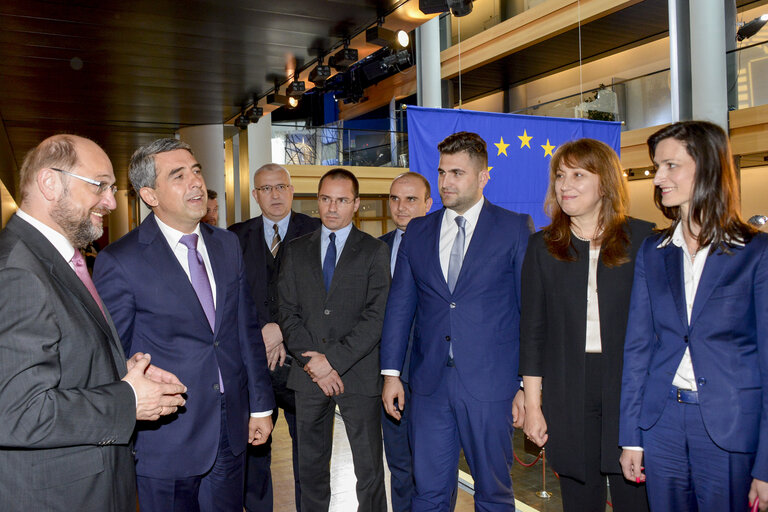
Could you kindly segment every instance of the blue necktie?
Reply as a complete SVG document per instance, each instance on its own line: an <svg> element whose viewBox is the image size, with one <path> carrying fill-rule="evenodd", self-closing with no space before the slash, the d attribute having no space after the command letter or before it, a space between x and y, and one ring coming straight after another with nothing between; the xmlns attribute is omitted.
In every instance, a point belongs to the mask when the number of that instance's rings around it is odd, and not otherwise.
<svg viewBox="0 0 768 512"><path fill-rule="evenodd" d="M453 245L451 249L447 275L447 282L450 292L453 293L459 276L463 261L464 256L465 238L465 229L466 219L461 216L457 216L455 220L458 226L458 231Z"/></svg>
<svg viewBox="0 0 768 512"><path fill-rule="evenodd" d="M326 292L328 292L331 284L335 268L337 251L335 241L336 237L335 233L330 233L329 238L330 242L327 248L322 268L324 284L325 284Z"/></svg>

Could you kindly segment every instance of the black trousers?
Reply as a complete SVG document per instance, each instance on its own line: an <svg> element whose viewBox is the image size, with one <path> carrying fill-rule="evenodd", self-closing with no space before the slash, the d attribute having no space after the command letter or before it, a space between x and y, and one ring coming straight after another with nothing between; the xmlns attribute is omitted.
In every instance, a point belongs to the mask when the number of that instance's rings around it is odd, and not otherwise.
<svg viewBox="0 0 768 512"><path fill-rule="evenodd" d="M316 392L295 391L299 457L299 474L301 489L301 510L312 512L328 511L331 496L330 481L330 464L332 449L335 409L338 404L350 445L356 479L356 490L359 512L386 512L387 508L384 482L383 451L381 424L381 396L371 397L346 393L335 397L326 397L318 388Z"/></svg>
<svg viewBox="0 0 768 512"><path fill-rule="evenodd" d="M607 491L606 486L606 477L610 486L611 501L615 512L649 512L645 486L629 482L620 474L607 474L601 472L602 404L602 386L603 358L602 354L586 354L585 371L585 436L584 440L585 454L586 481L583 482L560 474L560 485L564 512L604 512L606 508Z"/></svg>

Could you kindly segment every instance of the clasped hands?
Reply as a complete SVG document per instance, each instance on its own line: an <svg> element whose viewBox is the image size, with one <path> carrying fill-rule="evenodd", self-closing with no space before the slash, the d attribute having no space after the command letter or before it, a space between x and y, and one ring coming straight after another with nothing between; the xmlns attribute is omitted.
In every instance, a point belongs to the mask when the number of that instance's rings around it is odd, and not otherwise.
<svg viewBox="0 0 768 512"><path fill-rule="evenodd" d="M163 416L175 413L179 407L184 406L186 402L182 394L186 393L187 389L174 374L150 364L151 355L138 352L127 360L127 373L122 380L131 384L136 395L136 419L154 421Z"/></svg>
<svg viewBox="0 0 768 512"><path fill-rule="evenodd" d="M344 385L338 373L330 364L324 354L314 351L308 351L300 354L311 359L304 365L304 370L308 375L321 389L326 396L336 396L344 393Z"/></svg>

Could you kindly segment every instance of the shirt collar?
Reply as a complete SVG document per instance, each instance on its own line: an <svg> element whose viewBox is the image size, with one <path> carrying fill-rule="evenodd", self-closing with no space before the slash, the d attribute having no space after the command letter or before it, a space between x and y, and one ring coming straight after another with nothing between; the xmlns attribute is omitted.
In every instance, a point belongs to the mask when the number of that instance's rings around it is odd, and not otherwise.
<svg viewBox="0 0 768 512"><path fill-rule="evenodd" d="M269 219L262 214L264 225L264 230L272 235L274 230L273 225L277 224L279 233L281 233L281 237L285 238L283 235L287 230L291 215L290 212L284 217L276 222Z"/></svg>
<svg viewBox="0 0 768 512"><path fill-rule="evenodd" d="M477 224L485 199L484 197L481 197L480 200L471 207L462 215L465 219L471 226L475 226ZM445 219L446 221L455 222L455 218L459 216L457 212L449 208L446 208Z"/></svg>
<svg viewBox="0 0 768 512"><path fill-rule="evenodd" d="M31 225L41 233L56 249L67 262L70 262L75 252L75 248L65 236L51 227L34 217L20 209L17 209L16 215Z"/></svg>
<svg viewBox="0 0 768 512"><path fill-rule="evenodd" d="M678 222L671 236L666 237L656 246L659 249L666 247L671 243L676 246L682 248L686 247L685 238L684 240L682 222ZM743 248L744 243L734 240L729 237L726 237L726 243ZM700 248L699 251L703 249L709 249L709 245L704 248Z"/></svg>
<svg viewBox="0 0 768 512"><path fill-rule="evenodd" d="M344 245L351 231L352 227L352 222L346 226L336 231L333 231L336 235L336 246L340 247ZM329 236L332 231L326 227L322 224L321 233L323 240L329 240Z"/></svg>
<svg viewBox="0 0 768 512"><path fill-rule="evenodd" d="M163 222L155 215L155 219L160 230L170 246L173 250L179 244L181 237L186 234L169 226ZM191 234L198 234L198 249L203 242L199 222Z"/></svg>

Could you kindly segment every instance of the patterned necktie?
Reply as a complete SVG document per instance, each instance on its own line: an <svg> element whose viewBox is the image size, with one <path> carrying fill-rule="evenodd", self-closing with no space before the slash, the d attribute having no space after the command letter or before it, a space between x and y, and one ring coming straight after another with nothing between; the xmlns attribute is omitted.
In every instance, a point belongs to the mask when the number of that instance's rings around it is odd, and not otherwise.
<svg viewBox="0 0 768 512"><path fill-rule="evenodd" d="M323 276L326 292L329 291L335 268L337 251L335 241L336 237L336 233L330 233L329 238L330 242L326 251L322 269Z"/></svg>
<svg viewBox="0 0 768 512"><path fill-rule="evenodd" d="M279 228L277 224L273 224L274 234L271 244L270 250L273 257L276 257L279 247L281 240L279 233Z"/></svg>
<svg viewBox="0 0 768 512"><path fill-rule="evenodd" d="M198 234L188 234L181 237L180 243L187 247L188 263L191 283L200 302L212 331L215 331L215 310L212 291L204 261L201 254L197 250ZM224 394L224 387L220 369L217 368L219 380L219 391Z"/></svg>
<svg viewBox="0 0 768 512"><path fill-rule="evenodd" d="M71 261L74 267L75 273L85 286L104 315L104 311L102 303L94 284L88 271L84 257L79 250L75 249L74 255L72 256Z"/></svg>
<svg viewBox="0 0 768 512"><path fill-rule="evenodd" d="M450 292L453 293L457 282L462 265L464 256L465 238L465 231L466 219L461 216L457 216L455 220L458 226L458 231L453 245L451 249L447 277L447 281Z"/></svg>

